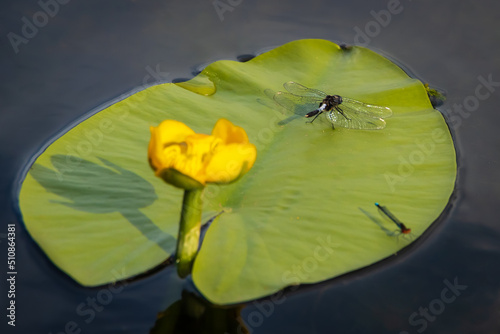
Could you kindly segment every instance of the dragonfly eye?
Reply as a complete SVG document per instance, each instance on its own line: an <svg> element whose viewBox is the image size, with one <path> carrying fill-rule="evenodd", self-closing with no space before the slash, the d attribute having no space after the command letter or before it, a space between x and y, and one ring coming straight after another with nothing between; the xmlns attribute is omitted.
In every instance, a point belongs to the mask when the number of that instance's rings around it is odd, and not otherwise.
<svg viewBox="0 0 500 334"><path fill-rule="evenodd" d="M338 95L334 95L333 98L334 102L337 104L341 104L342 102L342 97Z"/></svg>

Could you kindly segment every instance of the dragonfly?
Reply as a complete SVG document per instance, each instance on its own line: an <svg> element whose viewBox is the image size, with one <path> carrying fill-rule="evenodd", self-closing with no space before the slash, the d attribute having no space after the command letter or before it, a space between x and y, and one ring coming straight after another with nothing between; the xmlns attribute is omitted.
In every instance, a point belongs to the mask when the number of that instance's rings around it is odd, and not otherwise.
<svg viewBox="0 0 500 334"><path fill-rule="evenodd" d="M309 123L312 123L317 117L323 113L327 113L327 118L331 122L333 127L338 126L345 128L352 129L374 130L383 129L386 125L384 118L392 116L392 112L391 108L368 104L346 97L338 95L330 95L319 90L309 88L296 82L290 81L283 84L287 92L280 91L274 94L273 98L281 106L299 116L303 116L307 118L313 117Z"/></svg>
<svg viewBox="0 0 500 334"><path fill-rule="evenodd" d="M398 226L400 234L411 236L411 229L409 228L392 214L387 208L387 207L383 206L378 203L375 203L375 206L378 208L381 215L387 218Z"/></svg>

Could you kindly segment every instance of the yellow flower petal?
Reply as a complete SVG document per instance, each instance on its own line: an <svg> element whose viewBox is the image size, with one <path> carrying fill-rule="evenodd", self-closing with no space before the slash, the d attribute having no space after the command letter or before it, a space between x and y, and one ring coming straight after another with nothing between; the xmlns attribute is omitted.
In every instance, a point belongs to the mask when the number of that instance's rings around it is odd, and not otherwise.
<svg viewBox="0 0 500 334"><path fill-rule="evenodd" d="M196 134L193 130L183 123L178 121L172 120L166 120L159 124L159 125L156 129L158 133L160 141L164 144L170 143L172 142L176 143L184 141L187 136Z"/></svg>
<svg viewBox="0 0 500 334"><path fill-rule="evenodd" d="M232 144L228 145L219 146L216 153L212 157L206 169L206 182L211 183L229 183L236 180L247 172L254 164L256 157L256 147L252 144Z"/></svg>
<svg viewBox="0 0 500 334"><path fill-rule="evenodd" d="M195 134L195 132L184 124L174 120L165 120L157 127L150 127L151 134L151 138L148 149L148 154L149 162L153 170L157 171L160 169L168 167L168 163L165 159L164 154L164 150L166 146L183 142L187 136Z"/></svg>
<svg viewBox="0 0 500 334"><path fill-rule="evenodd" d="M228 120L222 118L217 121L212 131L212 136L215 136L221 138L225 144L239 143L244 144L249 143L248 137L244 129L238 126L236 126Z"/></svg>
<svg viewBox="0 0 500 334"><path fill-rule="evenodd" d="M256 158L256 147L248 142L248 137L243 128L233 125L229 120L221 119L215 125L211 135L197 134L183 123L172 120L163 121L158 127L151 127L151 138L148 149L149 162L156 174L166 182L180 188L191 189L203 187L207 182L222 183L230 183L242 176L253 166Z"/></svg>
<svg viewBox="0 0 500 334"><path fill-rule="evenodd" d="M205 174L205 170L206 166L210 160L215 148L221 141L219 138L203 134L194 134L186 138L185 145L185 150L178 155L172 165L172 167L186 175L195 179L200 183L205 184L206 175Z"/></svg>

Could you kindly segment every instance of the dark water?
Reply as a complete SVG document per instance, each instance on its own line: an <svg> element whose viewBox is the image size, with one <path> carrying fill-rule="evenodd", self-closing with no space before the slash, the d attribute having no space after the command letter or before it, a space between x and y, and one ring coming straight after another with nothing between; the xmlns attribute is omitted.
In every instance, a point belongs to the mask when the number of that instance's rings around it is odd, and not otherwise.
<svg viewBox="0 0 500 334"><path fill-rule="evenodd" d="M192 76L198 65L220 59L232 59L302 38L322 38L338 42L362 44L396 59L410 69L421 79L447 91L448 101L440 108L449 118L459 151L459 177L455 197L449 210L424 238L406 251L381 264L326 282L287 293L277 301L261 300L238 309L248 331L254 333L481 333L500 333L500 229L497 211L500 198L500 138L498 134L500 94L500 31L498 23L499 3L495 1L421 1L401 0L398 6L395 1L278 1L220 0L233 8L219 15L212 1L72 1L48 8L54 16L39 14L44 8L36 1L5 0L1 2L0 21L0 88L0 257L1 333L147 333L155 323L157 313L166 308L167 279L172 269L165 269L136 282L130 282L111 291L82 288L57 270L31 240L16 214L17 176L45 142L69 124L106 102L135 88ZM9 222L17 225L16 328L7 326L6 235ZM209 310L205 316L211 319L223 319L220 310ZM35 16L40 27L30 30L22 27ZM106 294L113 297L106 305L91 303ZM8 40L11 31L19 36L14 45Z"/></svg>

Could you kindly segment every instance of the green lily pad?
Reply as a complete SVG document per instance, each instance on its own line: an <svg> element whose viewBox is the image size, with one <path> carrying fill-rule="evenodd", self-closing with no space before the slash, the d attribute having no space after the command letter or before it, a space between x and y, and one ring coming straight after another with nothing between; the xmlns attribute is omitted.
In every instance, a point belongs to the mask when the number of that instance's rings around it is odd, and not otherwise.
<svg viewBox="0 0 500 334"><path fill-rule="evenodd" d="M419 237L443 211L453 191L456 175L456 156L451 136L442 115L432 108L422 82L409 77L395 64L370 50L360 47L344 50L332 42L321 40L299 40L279 47L247 62L217 61L186 83L157 85L123 99L77 125L52 143L37 159L24 180L20 194L20 208L28 231L55 264L82 285L95 286L140 274L165 261L175 250L182 192L154 176L147 162L147 148L150 136L149 127L169 118L184 122L198 133L209 133L217 120L223 117L244 128L259 151L253 170L231 186L207 186L204 196L204 211L207 218L224 209L208 230L193 269L192 279L204 296L214 303L230 304L262 297L294 284L319 282L380 261L408 245L412 240L394 235L395 225L378 216L374 201L384 205L411 229L414 238ZM291 115L269 98L269 91L283 90L282 84L290 80L324 91L391 108L393 115L382 130L333 129L324 116L307 125L302 117L284 122Z"/></svg>

